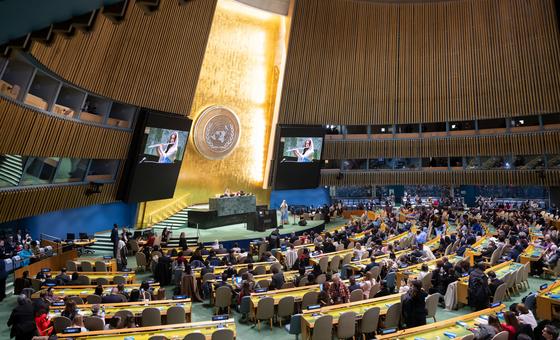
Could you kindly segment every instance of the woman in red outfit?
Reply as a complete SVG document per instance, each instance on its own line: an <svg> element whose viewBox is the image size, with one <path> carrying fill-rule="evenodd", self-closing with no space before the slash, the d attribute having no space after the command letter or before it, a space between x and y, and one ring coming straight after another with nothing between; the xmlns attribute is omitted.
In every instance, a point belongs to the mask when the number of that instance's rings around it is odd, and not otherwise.
<svg viewBox="0 0 560 340"><path fill-rule="evenodd" d="M509 335L509 340L513 340L514 339L516 334L520 327L518 320L516 316L513 312L507 310L504 314L504 318L506 322L501 324L503 330L507 331Z"/></svg>
<svg viewBox="0 0 560 340"><path fill-rule="evenodd" d="M35 321L39 336L50 336L53 332L54 328L52 322L48 317L48 307L41 305L35 313Z"/></svg>

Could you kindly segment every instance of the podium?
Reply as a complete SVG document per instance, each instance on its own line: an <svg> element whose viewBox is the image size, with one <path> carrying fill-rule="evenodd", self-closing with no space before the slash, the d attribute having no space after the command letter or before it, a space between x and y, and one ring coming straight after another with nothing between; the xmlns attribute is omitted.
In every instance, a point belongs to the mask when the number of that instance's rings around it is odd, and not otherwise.
<svg viewBox="0 0 560 340"><path fill-rule="evenodd" d="M209 229L234 224L243 223L247 225L247 229L254 230L257 224L256 203L256 197L253 195L240 196L217 198L209 198L209 209L188 209L188 226L195 229L197 226L201 229Z"/></svg>

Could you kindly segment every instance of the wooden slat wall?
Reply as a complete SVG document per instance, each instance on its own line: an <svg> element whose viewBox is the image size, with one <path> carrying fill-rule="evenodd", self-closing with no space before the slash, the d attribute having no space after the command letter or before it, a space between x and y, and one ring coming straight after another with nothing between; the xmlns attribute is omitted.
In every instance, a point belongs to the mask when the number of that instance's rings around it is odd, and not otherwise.
<svg viewBox="0 0 560 340"><path fill-rule="evenodd" d="M205 51L217 0L188 1L181 6L178 1L166 0L160 2L159 10L148 16L131 0L124 22L116 25L103 16L99 16L92 32L88 33L78 32L70 40L58 35L50 46L34 43L30 51L37 60L66 80L92 92L133 105L189 115Z"/></svg>
<svg viewBox="0 0 560 340"><path fill-rule="evenodd" d="M325 141L323 155L323 159L359 159L383 157L413 158L428 157L469 156L490 156L511 155L560 154L560 131L487 136L452 137L397 140L344 141Z"/></svg>
<svg viewBox="0 0 560 340"><path fill-rule="evenodd" d="M113 159L126 159L132 135L131 132L101 127L64 119L49 115L0 97L0 148L0 154L7 154L41 156L50 156L76 158Z"/></svg>
<svg viewBox="0 0 560 340"><path fill-rule="evenodd" d="M117 188L117 184L106 184L101 189L102 193L92 195L86 198L85 191L88 185L74 185L50 187L42 187L18 189L16 190L0 191L0 223L40 214L44 212L75 208L90 205L114 202Z"/></svg>
<svg viewBox="0 0 560 340"><path fill-rule="evenodd" d="M492 118L560 111L560 48L557 22L553 0L464 0L452 1L392 3L384 1L324 0L295 0L285 77L281 101L279 122L287 124L378 124L435 122Z"/></svg>
<svg viewBox="0 0 560 340"><path fill-rule="evenodd" d="M323 171L321 177L321 185L330 186L349 186L370 185L374 184L379 185L392 185L396 184L427 185L435 184L442 185L516 185L520 186L535 185L556 186L560 186L560 170L547 170L543 172L531 171L517 171L493 170L491 171L455 171L451 172L407 171L387 171L365 172L345 172L341 179L337 179L338 171Z"/></svg>

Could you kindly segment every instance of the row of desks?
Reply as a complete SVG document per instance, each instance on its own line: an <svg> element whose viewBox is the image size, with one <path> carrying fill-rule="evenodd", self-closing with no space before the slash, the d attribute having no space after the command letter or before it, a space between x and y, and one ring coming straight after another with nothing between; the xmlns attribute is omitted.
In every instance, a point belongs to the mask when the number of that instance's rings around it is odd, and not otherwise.
<svg viewBox="0 0 560 340"><path fill-rule="evenodd" d="M78 296L82 298L87 298L88 295L93 295L97 286L95 285L85 285L81 286L58 286L52 287L52 291L54 295L63 298L69 296ZM140 285L139 282L135 284L128 284L124 285L125 292L130 293L131 290L135 289L139 289ZM108 294L112 291L110 290L118 285L103 285L104 294ZM154 294L157 294L159 287L159 283L149 285L154 289ZM37 299L42 290L34 293L32 297Z"/></svg>
<svg viewBox="0 0 560 340"><path fill-rule="evenodd" d="M429 324L422 326L401 330L391 334L377 336L378 340L390 339L397 340L445 339L450 339L450 335L454 335L454 338L459 339L465 336L473 334L469 329L476 328L476 324L482 324L487 323L488 316L492 315L504 310L505 305L502 305L492 308L485 309L477 312L468 314Z"/></svg>
<svg viewBox="0 0 560 340"><path fill-rule="evenodd" d="M134 283L136 276L135 272L79 272L79 275L81 275L89 277L92 283L96 282L99 278L107 279L112 284L114 276L120 276L124 277L127 283ZM62 272L56 271L49 272L53 278L60 274ZM67 276L71 276L71 273L67 272Z"/></svg>
<svg viewBox="0 0 560 340"><path fill-rule="evenodd" d="M130 337L135 340L148 340L151 336L160 335L170 339L182 339L187 335L193 333L200 333L204 335L206 339L210 340L213 333L217 330L225 328L234 331L234 338L236 334L236 328L234 318L222 321L199 322L156 326L132 328L117 329L98 331L91 331L74 334L57 334L58 338L67 339L71 338L77 340L85 340L89 339L98 340L121 340L125 338Z"/></svg>
<svg viewBox="0 0 560 340"><path fill-rule="evenodd" d="M105 319L107 320L112 318L117 311L127 310L133 313L137 317L141 317L143 310L151 307L159 309L162 316L167 315L167 309L173 306L178 306L183 307L185 311L186 321L190 323L191 317L192 305L190 299L182 299L178 300L162 300L130 302L107 304L98 304L105 309ZM77 305L78 313L84 316L91 316L91 304L84 304L82 305ZM49 315L50 318L52 318L60 316L65 307L63 306L57 306L51 305Z"/></svg>
<svg viewBox="0 0 560 340"><path fill-rule="evenodd" d="M538 318L542 320L552 320L557 312L554 309L560 308L560 280L557 280L539 293L536 300L537 306L536 313Z"/></svg>

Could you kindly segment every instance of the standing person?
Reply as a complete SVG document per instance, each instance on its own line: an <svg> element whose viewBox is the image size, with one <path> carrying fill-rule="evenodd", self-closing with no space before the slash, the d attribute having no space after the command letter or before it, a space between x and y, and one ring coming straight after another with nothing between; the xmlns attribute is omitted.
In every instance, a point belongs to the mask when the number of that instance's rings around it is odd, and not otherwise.
<svg viewBox="0 0 560 340"><path fill-rule="evenodd" d="M118 225L116 224L114 224L111 233L110 237L113 244L113 257L116 258L117 258L117 253L119 240Z"/></svg>
<svg viewBox="0 0 560 340"><path fill-rule="evenodd" d="M123 239L119 239L118 241L116 258L117 260L117 264L119 268L119 271L122 271L127 265L127 256L126 258L127 253L127 249L126 244Z"/></svg>
<svg viewBox="0 0 560 340"><path fill-rule="evenodd" d="M402 300L402 314L407 328L415 327L427 324L426 323L426 318L427 312L426 308L425 299L428 294L422 289L422 285L421 281L417 280L413 280L411 283L411 287L406 294L403 295Z"/></svg>
<svg viewBox="0 0 560 340"><path fill-rule="evenodd" d="M350 293L344 282L340 279L340 275L337 273L332 276L332 283L329 288L329 294L332 300L333 304L339 304L348 302L350 295Z"/></svg>
<svg viewBox="0 0 560 340"><path fill-rule="evenodd" d="M283 200L280 206L281 218L281 224L283 225L285 224L289 224L288 217L288 206L286 200Z"/></svg>
<svg viewBox="0 0 560 340"><path fill-rule="evenodd" d="M6 326L11 327L10 337L15 337L16 340L28 340L32 338L35 334L36 329L34 317L34 308L32 302L24 295L20 295L17 299L18 306L15 307L10 316Z"/></svg>
<svg viewBox="0 0 560 340"><path fill-rule="evenodd" d="M486 308L488 304L489 296L488 278L484 272L484 266L482 263L478 263L475 268L470 274L468 284L468 300L469 306L474 307L477 311Z"/></svg>

